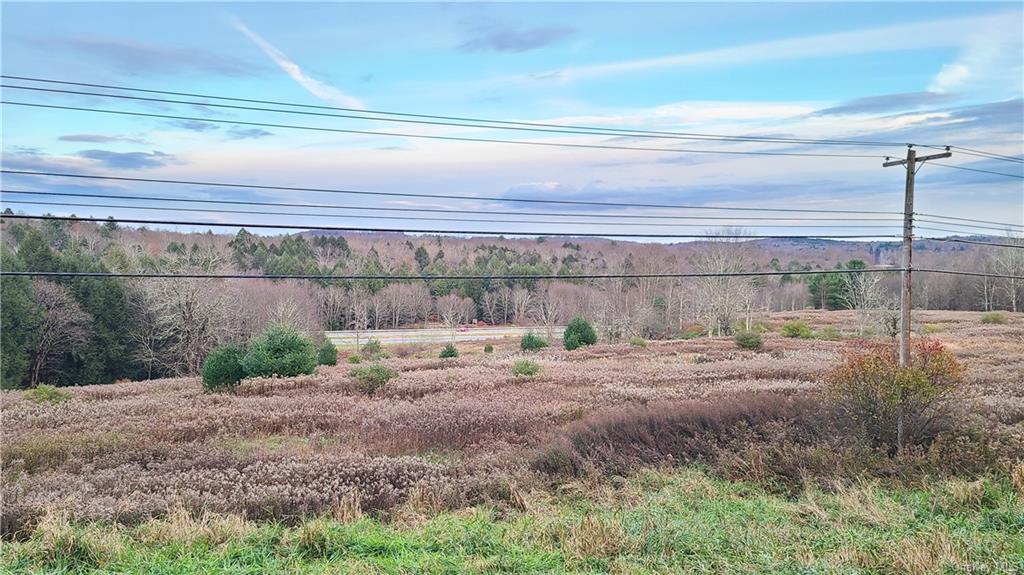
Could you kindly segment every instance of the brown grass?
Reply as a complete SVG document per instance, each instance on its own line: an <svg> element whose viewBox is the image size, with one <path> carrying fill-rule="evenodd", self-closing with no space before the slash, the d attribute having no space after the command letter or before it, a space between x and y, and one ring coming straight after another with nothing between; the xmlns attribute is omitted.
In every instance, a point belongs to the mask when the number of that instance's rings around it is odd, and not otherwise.
<svg viewBox="0 0 1024 575"><path fill-rule="evenodd" d="M764 354L738 350L730 337L650 342L648 346L596 345L570 353L550 348L529 355L543 368L535 378L512 377L511 365L521 355L506 341L495 354L467 354L451 362L436 360L436 350L411 345L381 362L402 374L372 398L359 394L348 375L351 366L322 367L318 375L243 382L236 394L206 394L197 377L69 388L73 399L59 405L35 404L16 392L0 392L4 507L0 531L8 534L42 520L49 508L62 509L67 520L88 519L116 522L174 521L203 532L203 511L288 520L327 514L352 519L402 506L424 511L495 498L516 507L531 482L526 460L546 475L583 476L595 470L629 470L642 464L711 460L724 476L769 481L782 477L788 485L802 487L808 469L832 478L864 469L895 474L923 469L937 461L955 461L964 473L975 472L999 457L1011 460L1024 450L1024 394L1019 375L1024 372L1024 316L1012 315L1007 325L980 325L977 313L921 312L917 321L943 326L936 334L966 364L970 393L957 417L999 443L989 448L970 438L939 441L899 469L869 453L834 448L821 440L814 394L824 373L839 361L843 342L783 338L776 332L766 334ZM801 312L770 317L773 327L799 315L814 328L850 325L847 312ZM1024 472L1018 464L1013 481L1024 494Z"/></svg>

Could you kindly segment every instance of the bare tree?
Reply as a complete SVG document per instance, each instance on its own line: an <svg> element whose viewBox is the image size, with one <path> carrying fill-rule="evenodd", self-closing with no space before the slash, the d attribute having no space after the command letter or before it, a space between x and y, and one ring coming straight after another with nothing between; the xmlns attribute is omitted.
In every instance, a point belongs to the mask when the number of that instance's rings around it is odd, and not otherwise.
<svg viewBox="0 0 1024 575"><path fill-rule="evenodd" d="M41 314L37 338L33 350L30 371L30 387L37 387L57 359L87 342L91 334L90 325L93 318L80 307L73 295L66 287L48 281L36 279L32 283L32 297Z"/></svg>
<svg viewBox="0 0 1024 575"><path fill-rule="evenodd" d="M1003 242L1017 247L1009 247L997 248L992 257L992 264L997 273L1006 276L1000 279L1000 289L1007 297L1011 312L1019 311L1024 300L1024 280L1019 279L1024 273L1024 237L1008 232Z"/></svg>
<svg viewBox="0 0 1024 575"><path fill-rule="evenodd" d="M512 321L518 323L527 318L532 298L532 294L524 288L516 288L510 293L511 315Z"/></svg>
<svg viewBox="0 0 1024 575"><path fill-rule="evenodd" d="M750 278L724 275L699 278L695 283L698 309L709 335L723 335L728 333L738 311L743 309L744 303L750 297L748 293L754 289ZM731 238L720 237L706 243L692 260L697 272L708 274L727 274L747 271L751 264L750 248L744 243ZM724 229L714 235L729 236L743 235L743 230L733 229Z"/></svg>
<svg viewBox="0 0 1024 575"><path fill-rule="evenodd" d="M864 335L869 327L873 327L886 330L887 320L895 308L895 298L887 296L883 283L884 278L883 274L875 273L851 273L842 275L843 288L840 293L840 299L845 306L854 311L858 326L858 335Z"/></svg>
<svg viewBox="0 0 1024 575"><path fill-rule="evenodd" d="M498 314L499 298L498 293L489 291L483 294L481 298L481 306L484 320L491 324L496 324L500 318Z"/></svg>
<svg viewBox="0 0 1024 575"><path fill-rule="evenodd" d="M542 324L545 328L546 337L550 341L553 336L553 327L564 318L565 302L559 295L552 284L548 283L538 290L533 299L533 304L529 310L529 314L537 323Z"/></svg>
<svg viewBox="0 0 1024 575"><path fill-rule="evenodd" d="M448 294L437 299L435 306L437 311L439 321L451 330L451 336L453 343L456 328L463 323L470 320L475 314L475 305L470 298L461 297L455 294Z"/></svg>

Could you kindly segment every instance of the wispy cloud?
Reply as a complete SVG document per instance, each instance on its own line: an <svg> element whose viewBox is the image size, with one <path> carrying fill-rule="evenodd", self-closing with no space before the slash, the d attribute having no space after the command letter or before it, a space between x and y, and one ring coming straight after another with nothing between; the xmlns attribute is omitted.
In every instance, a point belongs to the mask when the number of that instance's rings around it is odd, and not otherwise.
<svg viewBox="0 0 1024 575"><path fill-rule="evenodd" d="M122 153L96 149L79 151L78 156L97 162L105 167L119 169L139 169L159 167L171 164L179 163L174 155L157 151L149 152L128 152Z"/></svg>
<svg viewBox="0 0 1024 575"><path fill-rule="evenodd" d="M508 79L513 80L548 80L565 82L652 70L685 67L718 66L745 64L769 61L790 60L956 46L967 42L966 37L994 26L1005 30L1007 20L1019 22L1019 11L978 17L939 20L835 33L822 34L740 45L717 49L556 69Z"/></svg>
<svg viewBox="0 0 1024 575"><path fill-rule="evenodd" d="M900 111L920 108L929 105L946 103L956 98L953 94L932 92L917 92L886 94L853 99L839 105L819 110L813 114L818 115L837 115L860 114L894 111Z"/></svg>
<svg viewBox="0 0 1024 575"><path fill-rule="evenodd" d="M311 77L305 73L299 65L261 36L253 31L237 18L231 18L230 21L233 27L249 38L253 42L287 74L296 82L314 96L326 102L340 107L353 108L364 108L365 106L361 100L342 91L326 83Z"/></svg>
<svg viewBox="0 0 1024 575"><path fill-rule="evenodd" d="M477 28L473 36L460 45L459 49L465 52L495 51L500 52L524 52L544 47L555 43L575 33L574 29L567 27L553 27L517 28Z"/></svg>
<svg viewBox="0 0 1024 575"><path fill-rule="evenodd" d="M69 134L58 137L59 141L76 142L103 143L116 143L120 142L141 144L148 143L143 138L137 137L114 134L92 134L85 133L81 134Z"/></svg>
<svg viewBox="0 0 1024 575"><path fill-rule="evenodd" d="M87 36L34 39L36 45L68 49L74 52L75 57L90 56L100 59L116 70L133 75L172 74L186 72L201 72L231 76L245 76L257 74L262 71L261 67L242 60L198 48L165 46L133 40Z"/></svg>

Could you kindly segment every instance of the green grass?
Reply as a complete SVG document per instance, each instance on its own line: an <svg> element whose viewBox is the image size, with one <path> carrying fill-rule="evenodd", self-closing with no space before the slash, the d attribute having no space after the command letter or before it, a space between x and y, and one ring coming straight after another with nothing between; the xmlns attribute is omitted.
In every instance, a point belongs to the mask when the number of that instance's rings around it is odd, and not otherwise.
<svg viewBox="0 0 1024 575"><path fill-rule="evenodd" d="M481 506L390 526L369 517L348 523L322 518L291 527L273 523L199 521L182 525L181 517L114 529L49 521L26 541L4 544L0 572L57 573L99 571L122 573L605 573L871 573L1016 572L1024 568L1024 506L1008 480L938 482L917 490L891 490L863 482L838 493L808 492L789 500L752 485L715 479L697 468L665 472L648 471L621 482L618 486L583 484L564 485L557 496L542 492L525 494L532 511L518 512Z"/></svg>

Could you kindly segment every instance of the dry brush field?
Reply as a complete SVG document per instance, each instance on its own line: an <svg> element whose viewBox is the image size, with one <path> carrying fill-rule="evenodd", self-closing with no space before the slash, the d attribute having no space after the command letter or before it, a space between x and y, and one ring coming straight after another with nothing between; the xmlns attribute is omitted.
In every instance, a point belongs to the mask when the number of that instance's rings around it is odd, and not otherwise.
<svg viewBox="0 0 1024 575"><path fill-rule="evenodd" d="M205 394L197 377L73 388L73 400L58 404L34 403L17 392L3 392L3 529L8 535L34 523L47 509L60 508L76 520L101 520L131 524L175 509L235 513L254 519L286 520L326 513L355 501L361 510L386 512L410 498L427 498L448 509L491 500L516 505L517 485L531 482L536 470L579 463L537 456L574 433L577 440L594 421L608 421L643 406L673 409L737 397L762 404L767 396L787 398L789 410L814 407L792 402L814 394L823 373L836 363L848 341L784 338L774 330L766 335L762 352L741 351L729 337L653 342L646 346L600 345L571 352L551 348L530 354L543 368L537 377L516 377L509 367L522 354L514 341L496 342L496 353L482 354L482 344L465 345L460 359L438 360L434 349L400 347L384 363L401 373L374 396L361 395L349 376L350 364L321 368L316 376L245 381L235 394ZM958 400L958 414L980 432L997 434L1013 453L1024 440L1024 316L1011 316L1007 325L981 325L978 313L920 312L918 320L930 336L942 340L968 367L969 390ZM802 312L772 316L773 327L798 316L816 328L852 325L846 312ZM751 462L735 460L731 468L749 477ZM660 438L645 439L657 452Z"/></svg>

